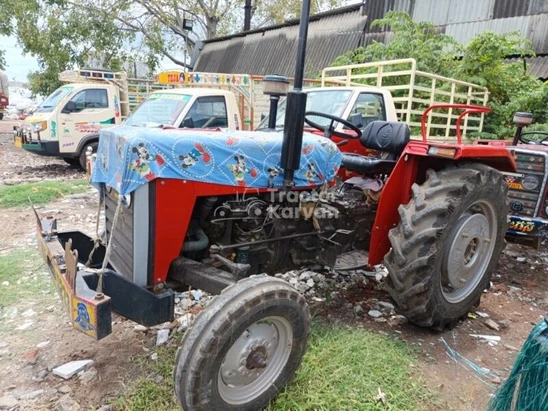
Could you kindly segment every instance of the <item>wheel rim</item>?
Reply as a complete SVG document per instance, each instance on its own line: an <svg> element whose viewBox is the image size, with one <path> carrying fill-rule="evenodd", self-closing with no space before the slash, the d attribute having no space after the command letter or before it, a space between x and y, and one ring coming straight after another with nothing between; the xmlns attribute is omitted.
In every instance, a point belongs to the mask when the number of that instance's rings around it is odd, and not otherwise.
<svg viewBox="0 0 548 411"><path fill-rule="evenodd" d="M292 349L293 339L293 329L289 322L283 317L276 316L262 319L248 327L239 337L230 348L225 357L218 372L218 390L222 399L229 404L238 405L248 403L263 394L275 382L286 365Z"/></svg>
<svg viewBox="0 0 548 411"><path fill-rule="evenodd" d="M450 237L443 262L441 288L445 299L451 303L457 303L466 299L476 288L485 274L492 258L497 237L497 216L492 204L485 201L478 201L468 208L466 212L461 215Z"/></svg>

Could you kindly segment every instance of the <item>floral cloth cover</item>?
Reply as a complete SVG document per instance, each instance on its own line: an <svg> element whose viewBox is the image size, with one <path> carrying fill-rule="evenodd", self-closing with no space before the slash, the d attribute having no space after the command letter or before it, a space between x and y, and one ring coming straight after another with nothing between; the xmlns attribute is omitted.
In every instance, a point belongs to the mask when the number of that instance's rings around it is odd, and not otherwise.
<svg viewBox="0 0 548 411"><path fill-rule="evenodd" d="M103 183L114 188L122 195L129 194L141 186L157 178L168 178L255 188L273 188L282 187L283 173L280 162L283 134L278 132L223 131L199 131L187 129L163 129L122 126L101 130L100 140L91 180L93 184ZM340 166L342 157L338 147L329 139L305 132L303 139L300 168L295 173L295 187L307 187L317 185L333 180Z"/></svg>

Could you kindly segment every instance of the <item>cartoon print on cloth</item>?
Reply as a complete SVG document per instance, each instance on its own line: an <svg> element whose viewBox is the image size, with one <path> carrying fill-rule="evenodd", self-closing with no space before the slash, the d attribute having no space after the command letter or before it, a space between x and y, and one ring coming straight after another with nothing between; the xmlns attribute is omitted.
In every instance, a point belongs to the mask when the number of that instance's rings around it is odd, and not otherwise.
<svg viewBox="0 0 548 411"><path fill-rule="evenodd" d="M77 305L77 316L74 321L85 331L89 331L94 329L90 322L90 317L87 308L85 304L81 302L80 301Z"/></svg>
<svg viewBox="0 0 548 411"><path fill-rule="evenodd" d="M130 163L129 170L138 172L140 176L144 178L148 181L155 180L156 176L151 170L149 163L153 162L157 162L159 166L163 165L164 161L163 157L158 154L152 156L144 143L140 143L137 147L132 147L132 152L137 154L137 158Z"/></svg>
<svg viewBox="0 0 548 411"><path fill-rule="evenodd" d="M116 152L118 156L118 157L121 161L123 158L123 149L125 141L126 140L124 136L116 136L115 138L115 142Z"/></svg>
<svg viewBox="0 0 548 411"><path fill-rule="evenodd" d="M201 159L205 164L209 163L211 159L210 155L201 144L195 143L193 149L189 151L186 155L180 155L179 158L182 162L182 167L185 169L193 166Z"/></svg>
<svg viewBox="0 0 548 411"><path fill-rule="evenodd" d="M307 164L307 169L304 170L303 173L306 179L311 185L315 183L317 178L321 181L323 180L323 176L319 173L317 172L315 164L311 162Z"/></svg>
<svg viewBox="0 0 548 411"><path fill-rule="evenodd" d="M228 168L232 171L234 178L238 186L246 186L245 179L245 175L248 174L255 179L258 175L256 168L249 169L246 164L246 158L242 155L237 155L233 157L237 164L228 164Z"/></svg>
<svg viewBox="0 0 548 411"><path fill-rule="evenodd" d="M283 138L282 133L272 132L228 131L212 131L189 129L161 129L119 125L101 130L97 158L92 171L91 183L98 187L103 183L115 189L122 195L128 194L157 178L185 180L189 182L218 184L228 186L239 186L253 188L277 188L283 186L283 169L280 165L280 161ZM295 175L295 187L307 187L320 185L333 180L341 163L342 156L335 143L320 136L304 132L303 137L303 152L299 167ZM106 163L101 159L102 154L106 159Z"/></svg>
<svg viewBox="0 0 548 411"><path fill-rule="evenodd" d="M279 176L282 172L283 171L279 162L277 165L271 168L267 168L268 173L268 188L274 188L274 182L275 178Z"/></svg>

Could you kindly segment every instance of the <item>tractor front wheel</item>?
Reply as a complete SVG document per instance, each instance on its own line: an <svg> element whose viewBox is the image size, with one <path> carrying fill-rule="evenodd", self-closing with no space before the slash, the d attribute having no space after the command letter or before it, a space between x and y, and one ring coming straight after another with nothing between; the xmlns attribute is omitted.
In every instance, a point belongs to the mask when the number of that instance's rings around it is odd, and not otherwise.
<svg viewBox="0 0 548 411"><path fill-rule="evenodd" d="M504 238L507 227L507 187L500 172L486 165L473 163L451 166L436 172L432 170L427 170L427 179L423 185L414 184L412 188L412 199L408 204L399 206L400 224L388 233L392 248L385 258L385 263L389 273L386 284L388 290L400 309L410 320L418 325L443 330L446 326L453 327L459 319L466 315L474 304L478 304L484 290L489 287L490 279L505 243Z"/></svg>
<svg viewBox="0 0 548 411"><path fill-rule="evenodd" d="M299 366L306 350L310 329L310 313L304 297L285 281L264 275L246 278L227 288L208 305L197 317L191 328L187 331L177 354L174 373L176 395L183 409L188 410L256 410L264 408L286 384Z"/></svg>

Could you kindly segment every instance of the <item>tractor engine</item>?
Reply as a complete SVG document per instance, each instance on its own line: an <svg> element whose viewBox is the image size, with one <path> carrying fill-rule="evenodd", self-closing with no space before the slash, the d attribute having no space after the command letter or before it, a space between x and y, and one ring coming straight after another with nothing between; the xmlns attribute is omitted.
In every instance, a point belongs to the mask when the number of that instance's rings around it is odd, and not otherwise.
<svg viewBox="0 0 548 411"><path fill-rule="evenodd" d="M266 272L270 274L312 263L334 266L337 255L355 249L368 250L371 231L380 192L352 184L345 183L312 191L272 192L252 196L207 197L197 204L192 222L183 247L183 256L195 260L208 261L217 255L238 264L249 264L249 274ZM372 180L376 189L383 186L381 180Z"/></svg>

